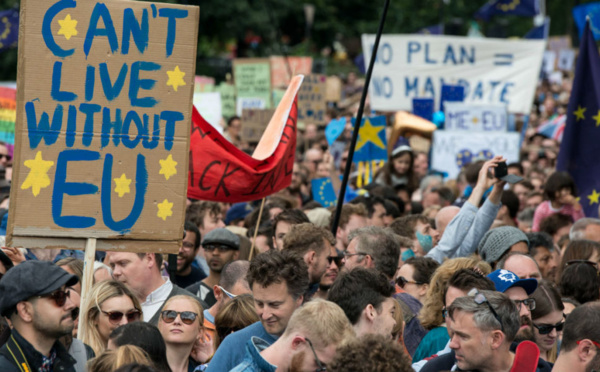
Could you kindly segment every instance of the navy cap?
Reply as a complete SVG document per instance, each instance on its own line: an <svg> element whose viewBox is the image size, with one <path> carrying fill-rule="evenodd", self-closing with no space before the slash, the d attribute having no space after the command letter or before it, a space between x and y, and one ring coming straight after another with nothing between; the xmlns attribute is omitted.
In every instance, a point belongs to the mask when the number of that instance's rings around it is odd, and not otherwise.
<svg viewBox="0 0 600 372"><path fill-rule="evenodd" d="M238 250L240 249L240 240L238 236L225 228L218 228L207 233L202 241L202 246L213 245L224 245L230 247L231 249Z"/></svg>
<svg viewBox="0 0 600 372"><path fill-rule="evenodd" d="M230 225L230 223L236 220L241 220L245 218L249 214L252 212L253 208L249 203L236 203L231 206L227 212L225 218L224 222L226 225Z"/></svg>
<svg viewBox="0 0 600 372"><path fill-rule="evenodd" d="M0 314L3 316L8 316L8 311L14 308L17 304L30 298L36 296L49 294L59 289L63 286L71 286L76 284L79 280L77 276L69 274L63 269L48 261L26 261L14 267L5 274L0 281Z"/></svg>
<svg viewBox="0 0 600 372"><path fill-rule="evenodd" d="M536 289L538 285L537 280L533 278L527 279L521 279L514 273L508 270L501 269L494 271L486 276L493 281L497 291L504 293L507 289L514 287L522 287L526 291L527 295L531 295Z"/></svg>

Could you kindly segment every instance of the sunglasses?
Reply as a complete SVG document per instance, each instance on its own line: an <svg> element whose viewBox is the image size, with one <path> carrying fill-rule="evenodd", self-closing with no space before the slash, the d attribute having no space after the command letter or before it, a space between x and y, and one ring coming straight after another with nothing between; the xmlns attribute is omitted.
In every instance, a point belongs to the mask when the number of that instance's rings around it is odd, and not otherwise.
<svg viewBox="0 0 600 372"><path fill-rule="evenodd" d="M541 325L537 325L533 322L533 326L539 331L540 335L545 335L551 333L553 329L556 329L557 333L563 330L565 322L561 321L562 322L552 325L547 325L549 324Z"/></svg>
<svg viewBox="0 0 600 372"><path fill-rule="evenodd" d="M405 278L401 276L396 279L396 283L397 283L399 287L404 288L406 284L410 284L421 285L425 284L425 283L413 281L410 281Z"/></svg>
<svg viewBox="0 0 600 372"><path fill-rule="evenodd" d="M63 307L65 304L68 297L70 297L70 291L68 290L58 290L46 295L37 296L40 298L48 298L54 300L54 301L58 307Z"/></svg>
<svg viewBox="0 0 600 372"><path fill-rule="evenodd" d="M4 158L8 161L11 161L12 160L12 156L5 154L0 154L0 159Z"/></svg>
<svg viewBox="0 0 600 372"><path fill-rule="evenodd" d="M183 323L189 325L193 324L196 319L198 314L189 311L179 312L172 310L165 310L161 312L162 319L165 323L169 324L174 322L178 315L179 315Z"/></svg>
<svg viewBox="0 0 600 372"><path fill-rule="evenodd" d="M124 315L126 318L128 323L131 322L139 321L141 317L141 313L138 309L125 313L119 311L109 312L104 311L100 309L100 311L108 317L110 323L115 324L116 324L120 323Z"/></svg>
<svg viewBox="0 0 600 372"><path fill-rule="evenodd" d="M315 363L316 363L318 367L315 371L316 372L326 372L327 370L327 368L325 364L319 360L319 359L313 346L311 341L307 338L305 338L313 354L315 359Z"/></svg>
<svg viewBox="0 0 600 372"><path fill-rule="evenodd" d="M529 299L521 300L513 300L519 311L521 310L521 306L524 305L531 311L535 310L536 306L536 302L535 299L531 298L527 298Z"/></svg>
<svg viewBox="0 0 600 372"><path fill-rule="evenodd" d="M344 259L346 259L342 256L328 256L327 259L330 266L334 261L338 268L341 268L345 263Z"/></svg>
<svg viewBox="0 0 600 372"><path fill-rule="evenodd" d="M224 289L223 287L219 286L217 287L231 299L235 298L236 297L238 296L236 295L231 293Z"/></svg>
<svg viewBox="0 0 600 372"><path fill-rule="evenodd" d="M469 296L473 296L474 302L478 305L485 303L496 319L499 322L501 331L504 332L503 325L503 324L496 311L482 292L481 294L477 289L472 289L468 294Z"/></svg>

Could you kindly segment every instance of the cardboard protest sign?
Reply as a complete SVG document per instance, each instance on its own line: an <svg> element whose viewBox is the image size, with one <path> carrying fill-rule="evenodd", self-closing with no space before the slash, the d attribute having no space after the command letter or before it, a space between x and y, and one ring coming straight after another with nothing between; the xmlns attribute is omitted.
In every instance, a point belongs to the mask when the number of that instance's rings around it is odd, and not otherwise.
<svg viewBox="0 0 600 372"><path fill-rule="evenodd" d="M387 111L410 110L413 97L432 97L436 99L435 107L439 107L439 101L442 86L450 84L465 86L465 103L480 103L507 104L509 113L530 113L539 75L545 44L545 40L515 40L435 35L382 35L369 89L371 106L375 110ZM362 35L362 44L365 60L369 60L376 35Z"/></svg>
<svg viewBox="0 0 600 372"><path fill-rule="evenodd" d="M16 115L16 90L8 87L0 87L0 140L8 144L14 144Z"/></svg>
<svg viewBox="0 0 600 372"><path fill-rule="evenodd" d="M326 82L326 102L338 102L341 100L342 90L342 81L339 77L335 76L328 76Z"/></svg>
<svg viewBox="0 0 600 372"><path fill-rule="evenodd" d="M249 142L258 142L263 134L275 111L274 109L244 109L242 115L242 128L240 134L242 141Z"/></svg>
<svg viewBox="0 0 600 372"><path fill-rule="evenodd" d="M234 81L237 92L237 112L240 116L244 108L271 108L271 73L269 59L235 59L233 63Z"/></svg>
<svg viewBox="0 0 600 372"><path fill-rule="evenodd" d="M286 57L280 56L272 56L269 58L271 66L271 84L273 88L287 88L290 82L291 77L299 74L306 75L311 74L313 61L312 57L304 57L290 56ZM289 63L289 69L287 68Z"/></svg>
<svg viewBox="0 0 600 372"><path fill-rule="evenodd" d="M444 130L478 131L493 132L506 132L508 123L506 106L502 105L473 105L457 102L446 102L445 107L445 117Z"/></svg>
<svg viewBox="0 0 600 372"><path fill-rule="evenodd" d="M298 120L307 123L325 124L326 104L326 77L323 75L307 75L305 78L298 96Z"/></svg>
<svg viewBox="0 0 600 372"><path fill-rule="evenodd" d="M501 155L507 159L507 163L517 162L519 158L519 133L513 132L499 133L501 132L474 132L440 130L433 132L432 155L432 169L447 173L450 179L456 178L462 166L468 164L474 159L480 157L490 159L496 155Z"/></svg>
<svg viewBox="0 0 600 372"><path fill-rule="evenodd" d="M557 66L560 70L566 71L570 71L573 70L574 63L575 57L575 51L570 49L563 49L565 50L560 50L558 57L558 61Z"/></svg>
<svg viewBox="0 0 600 372"><path fill-rule="evenodd" d="M218 128L223 128L221 125L222 113L221 98L220 93L216 92L212 92L208 93L194 93L193 98L193 103L196 108L199 112L213 127Z"/></svg>
<svg viewBox="0 0 600 372"><path fill-rule="evenodd" d="M211 92L213 92L215 87L215 80L213 77L203 76L195 76L194 83L194 93Z"/></svg>
<svg viewBox="0 0 600 372"><path fill-rule="evenodd" d="M160 3L108 0L104 2L22 0L21 4L17 109L16 148L7 241L9 246L85 248L86 238L97 238L97 249L117 249L146 252L177 252L182 240L186 197L189 137L199 15L199 8Z"/></svg>
<svg viewBox="0 0 600 372"><path fill-rule="evenodd" d="M215 91L220 93L221 99L221 105L222 115L226 121L227 120L236 115L236 93L235 88L232 84L222 83L216 87Z"/></svg>

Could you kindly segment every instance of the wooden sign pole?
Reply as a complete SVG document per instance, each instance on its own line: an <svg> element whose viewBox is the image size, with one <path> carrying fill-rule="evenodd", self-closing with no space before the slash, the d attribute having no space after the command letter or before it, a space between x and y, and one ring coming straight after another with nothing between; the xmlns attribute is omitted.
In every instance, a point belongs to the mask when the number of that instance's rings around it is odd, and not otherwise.
<svg viewBox="0 0 600 372"><path fill-rule="evenodd" d="M85 330L83 326L86 316L84 307L88 302L88 301L93 283L94 276L94 264L96 249L96 238L88 238L86 242L84 261L84 266L81 293L81 300L79 320L77 338L83 340Z"/></svg>

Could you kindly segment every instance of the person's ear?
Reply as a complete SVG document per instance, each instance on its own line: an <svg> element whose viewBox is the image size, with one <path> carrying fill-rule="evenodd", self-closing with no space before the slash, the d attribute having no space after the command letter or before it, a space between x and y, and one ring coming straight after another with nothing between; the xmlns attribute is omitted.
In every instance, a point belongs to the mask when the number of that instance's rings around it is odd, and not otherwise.
<svg viewBox="0 0 600 372"><path fill-rule="evenodd" d="M420 296L425 296L427 293L429 286L429 284L424 284L420 286L419 293Z"/></svg>
<svg viewBox="0 0 600 372"><path fill-rule="evenodd" d="M579 341L577 347L577 351L578 357L581 361L586 363L586 364L594 358L597 352L596 346L588 339L584 339Z"/></svg>
<svg viewBox="0 0 600 372"><path fill-rule="evenodd" d="M505 336L503 332L499 330L495 330L490 333L491 340L491 345L492 349L496 349L500 347L505 339Z"/></svg>
<svg viewBox="0 0 600 372"><path fill-rule="evenodd" d="M372 304L368 304L363 311L363 312L365 316L369 321L369 322L373 322L377 314L377 312L375 308L374 308Z"/></svg>
<svg viewBox="0 0 600 372"><path fill-rule="evenodd" d="M239 256L239 252L240 254L239 250L237 250L234 252L233 259L233 260L237 260Z"/></svg>
<svg viewBox="0 0 600 372"><path fill-rule="evenodd" d="M16 307L18 315L24 322L29 323L33 321L33 306L30 302L24 301L18 303Z"/></svg>
<svg viewBox="0 0 600 372"><path fill-rule="evenodd" d="M292 340L292 344L291 346L292 350L296 350L302 345L305 343L305 339L304 338L299 336L295 336Z"/></svg>
<svg viewBox="0 0 600 372"><path fill-rule="evenodd" d="M217 302L218 302L222 299L223 295L223 293L219 287L218 285L214 285L213 288L213 293Z"/></svg>

